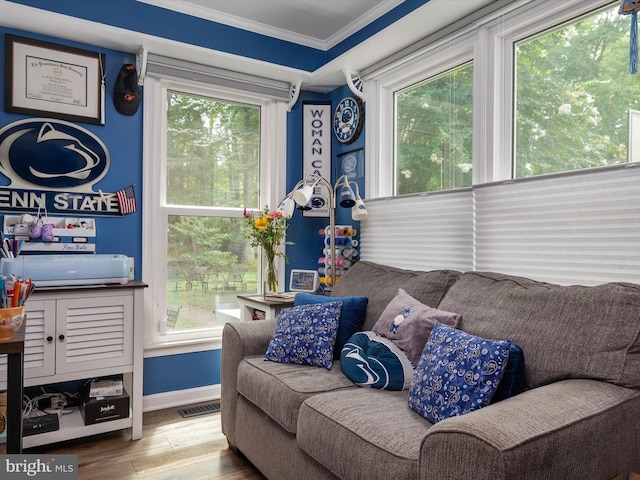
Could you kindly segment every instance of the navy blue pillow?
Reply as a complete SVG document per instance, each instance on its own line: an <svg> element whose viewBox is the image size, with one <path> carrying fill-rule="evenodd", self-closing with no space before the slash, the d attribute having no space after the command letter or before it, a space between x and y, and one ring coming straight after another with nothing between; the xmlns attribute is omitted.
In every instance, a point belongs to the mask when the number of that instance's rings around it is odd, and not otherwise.
<svg viewBox="0 0 640 480"><path fill-rule="evenodd" d="M330 297L306 293L297 293L294 298L294 306L332 302L338 301L342 302L342 311L340 316L338 330L334 350L334 359L339 359L342 349L353 334L362 331L362 327L364 322L368 303L368 297L362 296L338 297Z"/></svg>
<svg viewBox="0 0 640 480"><path fill-rule="evenodd" d="M524 353L521 347L512 343L510 346L509 356L503 376L494 395L491 400L491 404L519 394L523 392L526 388L525 379L525 360Z"/></svg>

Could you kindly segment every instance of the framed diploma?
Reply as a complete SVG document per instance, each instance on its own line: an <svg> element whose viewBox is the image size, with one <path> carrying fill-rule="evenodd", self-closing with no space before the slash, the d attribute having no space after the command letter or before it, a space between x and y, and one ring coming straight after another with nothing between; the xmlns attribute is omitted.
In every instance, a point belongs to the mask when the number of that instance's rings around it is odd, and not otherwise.
<svg viewBox="0 0 640 480"><path fill-rule="evenodd" d="M5 111L30 115L47 116L75 122L104 124L105 78L105 56L98 53L18 36L5 33Z"/></svg>

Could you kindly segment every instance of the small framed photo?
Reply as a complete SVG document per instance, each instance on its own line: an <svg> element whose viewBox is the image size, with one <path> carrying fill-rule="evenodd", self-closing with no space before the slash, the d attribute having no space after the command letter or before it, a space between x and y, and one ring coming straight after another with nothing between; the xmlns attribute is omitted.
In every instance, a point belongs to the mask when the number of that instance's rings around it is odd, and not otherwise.
<svg viewBox="0 0 640 480"><path fill-rule="evenodd" d="M364 176L364 148L359 148L354 150L348 151L337 155L337 179L341 176L346 175L349 181L353 181Z"/></svg>
<svg viewBox="0 0 640 480"><path fill-rule="evenodd" d="M57 118L69 121L97 124L104 124L104 102L105 56L96 52L56 44L9 34L5 34L5 110L8 112Z"/></svg>

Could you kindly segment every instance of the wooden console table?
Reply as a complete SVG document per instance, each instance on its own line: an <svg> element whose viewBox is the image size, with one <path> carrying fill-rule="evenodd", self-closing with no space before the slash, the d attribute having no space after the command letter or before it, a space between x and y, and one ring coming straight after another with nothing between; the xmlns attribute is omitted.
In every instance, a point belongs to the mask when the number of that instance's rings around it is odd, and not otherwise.
<svg viewBox="0 0 640 480"><path fill-rule="evenodd" d="M24 359L24 352L26 321L24 321L20 328L12 338L5 340L0 340L0 354L7 354L7 416L6 423L7 433L6 454L18 454L22 453L22 397L23 393Z"/></svg>

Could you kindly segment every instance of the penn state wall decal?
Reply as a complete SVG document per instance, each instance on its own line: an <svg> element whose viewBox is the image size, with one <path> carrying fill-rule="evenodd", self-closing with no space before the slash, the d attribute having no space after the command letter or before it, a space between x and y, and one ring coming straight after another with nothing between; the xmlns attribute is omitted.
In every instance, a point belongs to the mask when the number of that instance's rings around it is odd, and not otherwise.
<svg viewBox="0 0 640 480"><path fill-rule="evenodd" d="M110 161L108 150L102 141L91 132L71 122L48 118L32 118L13 122L0 129L0 171L9 181L8 185L0 187L0 211L31 211L45 206L49 212L83 214L125 214L119 207L116 193L106 195L101 191L95 192L93 186L105 176L109 169Z"/></svg>

